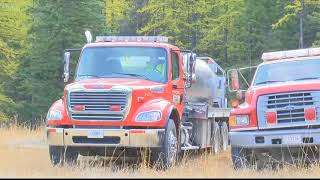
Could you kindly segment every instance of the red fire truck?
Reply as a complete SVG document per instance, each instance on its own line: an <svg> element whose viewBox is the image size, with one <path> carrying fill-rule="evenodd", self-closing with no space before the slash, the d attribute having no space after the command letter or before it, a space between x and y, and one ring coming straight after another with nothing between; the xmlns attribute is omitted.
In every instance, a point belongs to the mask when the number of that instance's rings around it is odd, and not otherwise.
<svg viewBox="0 0 320 180"><path fill-rule="evenodd" d="M234 109L231 110L230 117L230 139L233 164L236 169L254 165L260 166L266 163L272 166L277 165L283 165L283 163L294 163L298 161L304 161L308 162L320 159L318 148L320 144L320 121L319 117L320 109L320 75L319 71L320 67L320 48L310 48L308 49L303 49L263 53L262 58L264 62L257 66L251 85L245 94L245 101L240 105L233 103ZM244 76L240 73L242 69L234 69L229 71L233 91L241 92L241 80Z"/></svg>
<svg viewBox="0 0 320 180"><path fill-rule="evenodd" d="M226 150L228 143L228 119L230 110L226 106L224 94L226 82L225 72L215 61L196 59L196 55L190 51L184 51L173 45L168 43L168 38L160 36L97 36L95 42L91 42L91 34L86 32L88 42L82 49L66 49L64 59L65 67L64 75L66 84L63 97L52 105L47 116L47 136L50 158L53 165L76 162L78 155L87 156L117 156L123 153L127 156L136 157L138 151L142 148L150 149L152 162L158 162L164 167L172 166L176 162L177 156L182 150L193 150L210 148L217 152L222 149ZM69 64L71 52L76 50L81 51L74 78L69 81Z"/></svg>

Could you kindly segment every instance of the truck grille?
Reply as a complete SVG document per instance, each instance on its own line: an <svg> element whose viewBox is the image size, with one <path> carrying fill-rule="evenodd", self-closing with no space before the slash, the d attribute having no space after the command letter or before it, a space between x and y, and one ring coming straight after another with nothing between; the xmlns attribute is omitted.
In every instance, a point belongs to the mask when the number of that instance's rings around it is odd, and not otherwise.
<svg viewBox="0 0 320 180"><path fill-rule="evenodd" d="M305 121L305 117L304 110L302 107L302 109L288 110L278 110L277 113L277 117L278 123L282 123L297 122L301 122Z"/></svg>
<svg viewBox="0 0 320 180"><path fill-rule="evenodd" d="M74 92L70 92L69 97L69 109L71 116L73 120L85 120L106 121L119 121L123 120L127 104L128 98L128 93L120 91L76 91ZM86 108L82 111L73 111L74 106L83 106ZM111 106L120 106L121 111L111 111Z"/></svg>
<svg viewBox="0 0 320 180"><path fill-rule="evenodd" d="M275 109L277 113L277 117L278 123L283 123L294 122L305 121L304 107L311 106L315 105L314 104L313 97L312 97L310 92L300 92L296 93L282 94L276 95L272 95L268 96L267 109Z"/></svg>
<svg viewBox="0 0 320 180"><path fill-rule="evenodd" d="M316 91L305 91L301 92L292 92L275 94L262 96L259 97L257 106L258 122L260 128L268 128L285 127L289 127L293 125L298 126L308 125L311 123L318 123L318 121L312 122L307 122L305 119L305 114L304 112L305 108L316 107L317 117L318 119L319 115L319 107L318 100L320 96L320 92ZM273 111L277 113L277 121L278 121L277 125L273 125L269 127L266 122L266 112Z"/></svg>
<svg viewBox="0 0 320 180"><path fill-rule="evenodd" d="M268 96L268 109L275 108L281 108L289 106L300 106L313 105L314 103L313 98L310 92L304 92L300 93L284 94L276 95L272 95Z"/></svg>

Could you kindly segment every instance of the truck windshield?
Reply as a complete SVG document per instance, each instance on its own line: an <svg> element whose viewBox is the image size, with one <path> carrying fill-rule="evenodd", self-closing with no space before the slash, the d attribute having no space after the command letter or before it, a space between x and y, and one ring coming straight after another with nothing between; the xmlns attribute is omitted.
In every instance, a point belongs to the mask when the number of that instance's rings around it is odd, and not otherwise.
<svg viewBox="0 0 320 180"><path fill-rule="evenodd" d="M90 48L85 48L82 52L79 63L77 68L76 79L77 80L87 79L92 78L137 78L149 80L157 82L164 83L167 81L167 53L164 48L152 47L88 47Z"/></svg>
<svg viewBox="0 0 320 180"><path fill-rule="evenodd" d="M312 59L310 60L300 60L283 62L261 65L257 70L255 79L253 84L256 85L272 83L291 81L307 80L314 79L319 79L320 77L320 59Z"/></svg>

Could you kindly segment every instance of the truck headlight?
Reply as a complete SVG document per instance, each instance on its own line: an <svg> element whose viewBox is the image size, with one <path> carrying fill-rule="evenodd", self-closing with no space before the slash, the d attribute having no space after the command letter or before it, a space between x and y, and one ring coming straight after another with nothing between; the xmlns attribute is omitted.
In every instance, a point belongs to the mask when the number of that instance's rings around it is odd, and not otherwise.
<svg viewBox="0 0 320 180"><path fill-rule="evenodd" d="M245 126L249 125L249 116L247 115L236 115L235 120L235 125L240 126Z"/></svg>
<svg viewBox="0 0 320 180"><path fill-rule="evenodd" d="M47 115L47 119L46 117L47 121L50 120L62 120L62 115L61 111L55 110L49 110L48 114Z"/></svg>
<svg viewBox="0 0 320 180"><path fill-rule="evenodd" d="M146 111L148 112L143 112L139 113L136 119L136 121L145 122L152 122L161 120L162 116L162 113L159 111Z"/></svg>

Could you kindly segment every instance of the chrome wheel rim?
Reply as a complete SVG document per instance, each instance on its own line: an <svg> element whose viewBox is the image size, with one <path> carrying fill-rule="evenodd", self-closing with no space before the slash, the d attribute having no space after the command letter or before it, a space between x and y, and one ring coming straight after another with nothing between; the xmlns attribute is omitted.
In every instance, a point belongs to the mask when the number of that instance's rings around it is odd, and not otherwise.
<svg viewBox="0 0 320 180"><path fill-rule="evenodd" d="M213 144L214 142L213 146L213 150L216 155L219 151L220 147L220 137L221 139L219 130L218 126L219 128L218 124L214 126L214 130L213 137L214 135L213 140L214 138Z"/></svg>
<svg viewBox="0 0 320 180"><path fill-rule="evenodd" d="M175 162L177 151L177 139L173 132L174 131L170 131L168 135L168 159L169 165L171 165Z"/></svg>
<svg viewBox="0 0 320 180"><path fill-rule="evenodd" d="M218 153L219 151L219 137L217 133L215 138L214 145L214 153Z"/></svg>
<svg viewBox="0 0 320 180"><path fill-rule="evenodd" d="M228 146L228 130L226 124L225 124L221 127L223 127L222 132L223 132L222 139L223 146L222 147L224 151L226 151Z"/></svg>

